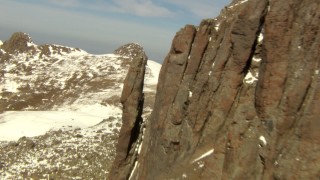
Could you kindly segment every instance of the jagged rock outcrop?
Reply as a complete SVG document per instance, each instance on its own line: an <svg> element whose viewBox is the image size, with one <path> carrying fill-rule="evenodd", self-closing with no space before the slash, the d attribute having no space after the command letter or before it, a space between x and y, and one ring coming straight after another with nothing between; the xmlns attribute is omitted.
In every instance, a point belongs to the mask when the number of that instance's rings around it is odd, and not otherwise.
<svg viewBox="0 0 320 180"><path fill-rule="evenodd" d="M143 51L139 52L139 54L136 54L132 61L127 75L125 80L121 97L120 101L123 106L122 125L116 149L117 154L111 170L109 178L117 180L128 179L130 174L135 165L135 161L138 155L139 147L139 143L142 137L141 136L143 128L142 126L143 122L142 115L144 99L143 90L145 71L146 69L147 57Z"/></svg>
<svg viewBox="0 0 320 180"><path fill-rule="evenodd" d="M125 178L131 175L131 179L318 179L320 175L320 156L318 152L320 148L320 110L318 106L320 99L319 53L320 49L320 2L309 0L235 0L221 12L219 17L202 21L199 27L187 25L177 33L173 40L171 49L164 62L160 74L155 104L150 120L147 125L139 157L133 157L126 162L136 163L136 168L130 171L123 171Z"/></svg>
<svg viewBox="0 0 320 180"><path fill-rule="evenodd" d="M137 57L144 53L144 50L143 49L139 44L135 43L130 43L126 44L120 47L114 51L114 55L115 54L122 56L133 57Z"/></svg>
<svg viewBox="0 0 320 180"><path fill-rule="evenodd" d="M32 42L32 40L28 34L21 32L17 32L13 34L10 39L4 42L1 48L5 51L9 53L15 53L13 52L21 53L27 51L29 48L30 50L30 45Z"/></svg>

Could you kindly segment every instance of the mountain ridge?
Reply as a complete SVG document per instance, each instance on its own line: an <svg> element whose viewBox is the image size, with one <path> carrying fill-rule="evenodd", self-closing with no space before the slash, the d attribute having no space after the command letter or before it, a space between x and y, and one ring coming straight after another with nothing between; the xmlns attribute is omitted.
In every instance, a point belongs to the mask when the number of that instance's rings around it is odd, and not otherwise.
<svg viewBox="0 0 320 180"><path fill-rule="evenodd" d="M98 178L105 177L108 173L115 155L115 146L121 125L122 106L120 102L120 98L124 80L130 65L136 57L145 53L142 47L134 42L121 46L111 54L94 55L80 49L53 44L37 45L33 43L31 38L25 33L18 32L13 34L11 38L3 43L0 47L0 111L0 179L12 179L31 178L35 179ZM161 65L149 59L146 63L145 88L145 104L144 117L149 116L153 106L156 86Z"/></svg>
<svg viewBox="0 0 320 180"><path fill-rule="evenodd" d="M0 47L4 53L1 57L1 70L2 77L0 80L2 84L0 87L1 102L0 111L17 110L27 109L32 110L34 105L38 110L55 109L63 104L70 104L77 100L77 104L82 102L78 102L84 97L87 102L93 98L83 96L96 96L98 95L107 97L96 103L103 104L114 99L111 92L107 94L103 92L103 89L118 89L113 91L117 93L121 92L121 85L134 54L117 54L121 49L124 51L135 51L140 54L144 49L139 45L135 44L128 44L118 48L114 54L97 55L93 55L77 48L66 47L59 45L35 45L26 33L16 33ZM146 68L148 73L146 86L154 88L157 80L157 74L152 72L150 68ZM159 70L160 64L150 61L151 66ZM68 91L70 89L75 92ZM8 107L9 105L14 107Z"/></svg>

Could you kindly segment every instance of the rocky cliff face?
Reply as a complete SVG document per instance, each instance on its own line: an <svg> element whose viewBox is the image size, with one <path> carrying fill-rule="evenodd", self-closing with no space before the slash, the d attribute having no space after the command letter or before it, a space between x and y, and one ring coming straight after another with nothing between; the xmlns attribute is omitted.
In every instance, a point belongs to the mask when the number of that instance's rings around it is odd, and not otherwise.
<svg viewBox="0 0 320 180"><path fill-rule="evenodd" d="M173 40L171 49L167 56L161 69L154 108L150 119L147 124L141 151L138 156L131 159L137 165L130 172L126 171L124 176L133 179L316 179L320 177L320 157L318 152L320 148L320 111L318 106L320 99L319 55L320 51L320 2L311 0L235 0L229 6L222 10L221 15L214 19L203 20L198 27L187 25L178 32Z"/></svg>
<svg viewBox="0 0 320 180"><path fill-rule="evenodd" d="M147 60L147 56L141 51L133 60L129 69L128 73L124 82L124 85L121 97L121 103L123 107L122 121L123 125L120 130L120 133L116 150L117 150L117 155L110 173L110 179L125 179L129 178L130 172L134 166L136 157L138 153L140 137L139 136L141 130L141 133L143 129L142 126L143 122L142 117L144 98L143 91L144 78Z"/></svg>

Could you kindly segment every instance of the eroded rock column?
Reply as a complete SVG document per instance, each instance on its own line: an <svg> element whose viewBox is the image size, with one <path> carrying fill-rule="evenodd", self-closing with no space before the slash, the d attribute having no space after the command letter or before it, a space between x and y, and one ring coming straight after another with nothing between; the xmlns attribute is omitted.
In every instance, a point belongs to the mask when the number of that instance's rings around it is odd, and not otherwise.
<svg viewBox="0 0 320 180"><path fill-rule="evenodd" d="M145 71L145 67L148 59L144 52L142 52L134 57L131 64L127 75L125 80L121 97L121 102L123 106L122 122L122 126L120 132L118 143L116 149L117 154L112 167L111 171L109 175L109 179L113 180L117 180L128 179L132 170L133 170L138 154L139 139L141 138L141 125L143 120L142 117L143 103L144 101L143 90Z"/></svg>

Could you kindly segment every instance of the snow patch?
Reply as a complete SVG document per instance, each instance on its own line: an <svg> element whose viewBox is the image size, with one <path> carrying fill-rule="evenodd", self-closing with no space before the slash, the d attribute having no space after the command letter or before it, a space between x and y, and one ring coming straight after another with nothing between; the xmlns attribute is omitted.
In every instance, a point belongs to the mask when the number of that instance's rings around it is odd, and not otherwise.
<svg viewBox="0 0 320 180"><path fill-rule="evenodd" d="M37 45L31 42L27 42L27 45L28 47L35 46Z"/></svg>
<svg viewBox="0 0 320 180"><path fill-rule="evenodd" d="M0 48L3 44L3 43L0 39Z"/></svg>
<svg viewBox="0 0 320 180"><path fill-rule="evenodd" d="M70 52L72 53L68 53L72 56L81 56L89 54L85 51L83 50L72 49L74 50Z"/></svg>
<svg viewBox="0 0 320 180"><path fill-rule="evenodd" d="M187 178L187 174L185 173L183 173L182 176L183 179L186 179Z"/></svg>
<svg viewBox="0 0 320 180"><path fill-rule="evenodd" d="M142 149L142 146L143 142L142 144L143 137L142 139L139 145L138 144L137 153L140 154Z"/></svg>
<svg viewBox="0 0 320 180"><path fill-rule="evenodd" d="M220 25L219 23L215 25L215 30L218 31L219 31Z"/></svg>
<svg viewBox="0 0 320 180"><path fill-rule="evenodd" d="M97 103L93 104L91 104L81 105L79 102L79 105L74 105L66 108L65 106L65 109L61 108L58 110L63 111L74 111L89 114L101 117L114 116L121 116L122 112L122 109L118 107L111 105L107 105L105 106Z"/></svg>
<svg viewBox="0 0 320 180"><path fill-rule="evenodd" d="M122 57L120 55L112 54L103 54L105 55L100 55L100 56L107 56L105 57L113 58L117 58ZM94 56L99 56L98 54Z"/></svg>
<svg viewBox="0 0 320 180"><path fill-rule="evenodd" d="M135 171L138 166L138 161L136 161L134 165L134 168L133 168L129 177L129 180L131 180L132 177Z"/></svg>
<svg viewBox="0 0 320 180"><path fill-rule="evenodd" d="M249 71L246 75L243 81L243 82L248 84L252 84L258 80L256 76L255 78L252 73Z"/></svg>
<svg viewBox="0 0 320 180"><path fill-rule="evenodd" d="M161 67L161 64L158 63L152 60L148 60L147 63L147 68L151 69L150 70L149 72L150 72L148 76L145 77L145 84L148 85L156 85L158 82L158 78Z"/></svg>
<svg viewBox="0 0 320 180"><path fill-rule="evenodd" d="M19 92L18 88L21 86L17 83L18 82L12 81L9 79L5 79L4 84L0 90L0 92L10 92L15 93Z"/></svg>
<svg viewBox="0 0 320 180"><path fill-rule="evenodd" d="M230 7L230 9L235 7L248 1L249 0L245 0L241 1L233 5L228 7L229 9Z"/></svg>
<svg viewBox="0 0 320 180"><path fill-rule="evenodd" d="M264 136L260 136L259 139L263 144L263 146L267 145L267 142Z"/></svg>
<svg viewBox="0 0 320 180"><path fill-rule="evenodd" d="M317 76L319 74L319 70L316 70L315 73Z"/></svg>
<svg viewBox="0 0 320 180"><path fill-rule="evenodd" d="M241 1L237 4L241 4L247 2L249 0L244 0L242 1Z"/></svg>
<svg viewBox="0 0 320 180"><path fill-rule="evenodd" d="M256 62L259 62L263 59L259 58L258 58L255 56L251 59Z"/></svg>
<svg viewBox="0 0 320 180"><path fill-rule="evenodd" d="M138 145L135 150L137 152L137 156L140 154L142 147L144 136L144 130L145 130L144 128L142 133L143 133L141 140L141 141ZM131 172L129 178L129 180L131 179L134 173L138 166L139 165L138 160L136 160L134 166L134 167Z"/></svg>
<svg viewBox="0 0 320 180"><path fill-rule="evenodd" d="M212 149L208 151L200 156L191 162L193 163L198 161L214 153L214 149Z"/></svg>
<svg viewBox="0 0 320 180"><path fill-rule="evenodd" d="M193 94L192 91L189 91L189 98L191 98Z"/></svg>
<svg viewBox="0 0 320 180"><path fill-rule="evenodd" d="M87 107L88 112L72 111L8 111L0 115L0 141L13 141L17 140L23 136L32 137L44 134L50 130L56 130L60 129L64 127L75 128L86 128L100 123L105 117L112 116L108 114L115 108L110 106L104 108L104 113L96 113L102 109L89 108ZM89 112L90 109L94 111Z"/></svg>
<svg viewBox="0 0 320 180"><path fill-rule="evenodd" d="M205 165L206 164L202 161L198 161L197 163L199 168L203 168Z"/></svg>
<svg viewBox="0 0 320 180"><path fill-rule="evenodd" d="M263 41L264 37L262 32L261 32L258 37L258 42L261 43Z"/></svg>

